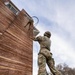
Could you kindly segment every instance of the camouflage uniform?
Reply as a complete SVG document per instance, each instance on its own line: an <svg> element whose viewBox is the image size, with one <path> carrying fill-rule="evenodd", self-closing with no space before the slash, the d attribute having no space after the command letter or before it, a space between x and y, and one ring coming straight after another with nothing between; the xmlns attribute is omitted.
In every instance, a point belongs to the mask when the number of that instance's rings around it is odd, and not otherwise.
<svg viewBox="0 0 75 75"><path fill-rule="evenodd" d="M46 36L39 36L35 38L34 41L38 41L40 45L40 50L38 54L38 67L39 67L38 71L38 75L47 75L46 66L46 62L48 66L53 75L61 75L58 70L56 70L54 65L55 65L54 59L52 57L52 53L50 51L51 42L49 38Z"/></svg>

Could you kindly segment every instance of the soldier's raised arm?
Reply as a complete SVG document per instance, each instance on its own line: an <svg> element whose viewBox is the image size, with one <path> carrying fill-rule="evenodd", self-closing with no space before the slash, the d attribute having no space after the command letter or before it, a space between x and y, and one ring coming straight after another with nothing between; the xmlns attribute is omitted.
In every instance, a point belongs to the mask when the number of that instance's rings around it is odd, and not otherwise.
<svg viewBox="0 0 75 75"><path fill-rule="evenodd" d="M34 37L33 40L36 41L41 41L42 40L42 36L36 36L38 37Z"/></svg>

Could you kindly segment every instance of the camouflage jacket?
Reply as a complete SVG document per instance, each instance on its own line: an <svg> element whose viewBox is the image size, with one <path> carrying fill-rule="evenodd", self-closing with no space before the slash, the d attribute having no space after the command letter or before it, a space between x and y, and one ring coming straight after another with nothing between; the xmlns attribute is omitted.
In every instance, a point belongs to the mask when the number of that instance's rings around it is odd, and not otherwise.
<svg viewBox="0 0 75 75"><path fill-rule="evenodd" d="M45 48L49 50L50 50L51 42L51 40L46 36L37 36L39 37L35 37L34 41L38 41L40 45L40 49Z"/></svg>

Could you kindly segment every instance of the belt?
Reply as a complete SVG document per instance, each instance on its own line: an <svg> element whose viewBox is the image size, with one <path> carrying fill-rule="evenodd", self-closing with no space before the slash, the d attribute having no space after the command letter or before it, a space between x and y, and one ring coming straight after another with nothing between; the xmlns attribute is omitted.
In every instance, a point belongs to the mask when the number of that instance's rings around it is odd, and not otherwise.
<svg viewBox="0 0 75 75"><path fill-rule="evenodd" d="M42 47L41 49L44 49L42 48L49 50L49 51L51 50L46 47Z"/></svg>
<svg viewBox="0 0 75 75"><path fill-rule="evenodd" d="M38 55L41 54L47 58L48 59L52 59L52 53L50 53L51 55L51 57L47 57L44 53L40 52L39 51Z"/></svg>
<svg viewBox="0 0 75 75"><path fill-rule="evenodd" d="M46 58L46 55L44 53L40 52L39 51L38 55L41 54L45 56Z"/></svg>

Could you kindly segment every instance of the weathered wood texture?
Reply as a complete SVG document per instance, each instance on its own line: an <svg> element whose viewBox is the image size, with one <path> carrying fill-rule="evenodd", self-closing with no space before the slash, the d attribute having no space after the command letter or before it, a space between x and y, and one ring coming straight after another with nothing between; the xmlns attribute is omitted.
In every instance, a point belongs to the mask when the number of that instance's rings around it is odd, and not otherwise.
<svg viewBox="0 0 75 75"><path fill-rule="evenodd" d="M32 75L32 53L33 55L32 51L33 43L31 38L33 35L33 24L26 25L29 21L29 20L25 15L24 17L25 13L23 9L18 15L16 15L2 3L2 0L0 2L0 75Z"/></svg>

